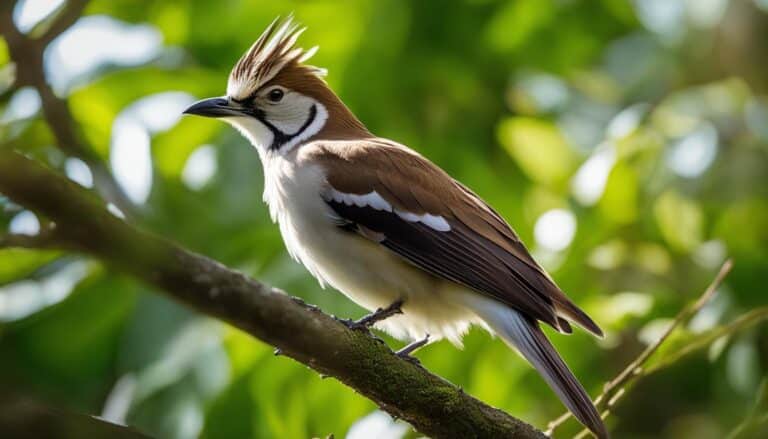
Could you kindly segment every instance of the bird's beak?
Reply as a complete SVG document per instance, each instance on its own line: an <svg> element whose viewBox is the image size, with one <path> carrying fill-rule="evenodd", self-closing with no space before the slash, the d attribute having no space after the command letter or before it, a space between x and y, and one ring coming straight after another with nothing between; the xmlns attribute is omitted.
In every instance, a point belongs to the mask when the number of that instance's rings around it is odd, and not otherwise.
<svg viewBox="0 0 768 439"><path fill-rule="evenodd" d="M214 98L204 99L193 104L185 110L184 109L183 114L187 114L218 118L219 117L223 117L242 116L246 115L244 109L241 107L233 106L226 97L218 97Z"/></svg>

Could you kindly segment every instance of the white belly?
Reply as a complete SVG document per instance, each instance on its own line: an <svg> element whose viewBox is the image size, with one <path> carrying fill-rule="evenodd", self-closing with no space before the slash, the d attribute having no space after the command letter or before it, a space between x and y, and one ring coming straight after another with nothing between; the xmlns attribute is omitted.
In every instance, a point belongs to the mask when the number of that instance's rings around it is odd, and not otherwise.
<svg viewBox="0 0 768 439"><path fill-rule="evenodd" d="M415 267L377 243L339 228L333 220L333 213L320 196L327 183L321 169L315 166L300 166L287 159L276 157L265 163L266 184L264 196L274 220L278 223L286 246L292 257L302 263L322 285L329 284L369 311L384 307L399 299L404 299L403 314L385 320L379 324L380 328L401 339L418 339L429 333L435 340L444 337L459 345L461 336L477 318L463 304L463 298L468 292L458 285L440 280Z"/></svg>

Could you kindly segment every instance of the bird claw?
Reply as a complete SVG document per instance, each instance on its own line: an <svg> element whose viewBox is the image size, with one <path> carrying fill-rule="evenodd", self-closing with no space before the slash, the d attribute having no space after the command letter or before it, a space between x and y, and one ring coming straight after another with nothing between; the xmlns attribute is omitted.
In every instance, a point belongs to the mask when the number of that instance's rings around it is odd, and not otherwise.
<svg viewBox="0 0 768 439"><path fill-rule="evenodd" d="M364 331L368 330L368 325L365 324L360 322L360 320L344 319L338 319L341 323L345 325L347 328L351 330Z"/></svg>
<svg viewBox="0 0 768 439"><path fill-rule="evenodd" d="M422 347L429 343L430 334L427 334L424 338L411 343L407 345L401 349L395 352L397 356L416 365L421 365L420 360L413 356L411 354Z"/></svg>
<svg viewBox="0 0 768 439"><path fill-rule="evenodd" d="M418 358L413 356L406 353L401 353L398 351L394 354L403 360L407 361L417 366L421 366L421 362Z"/></svg>
<svg viewBox="0 0 768 439"><path fill-rule="evenodd" d="M358 330L362 331L367 330L376 323L384 320L394 315L402 313L401 307L404 302L401 300L397 300L385 308L380 308L373 312L357 320L353 320L345 319L340 321L352 330Z"/></svg>

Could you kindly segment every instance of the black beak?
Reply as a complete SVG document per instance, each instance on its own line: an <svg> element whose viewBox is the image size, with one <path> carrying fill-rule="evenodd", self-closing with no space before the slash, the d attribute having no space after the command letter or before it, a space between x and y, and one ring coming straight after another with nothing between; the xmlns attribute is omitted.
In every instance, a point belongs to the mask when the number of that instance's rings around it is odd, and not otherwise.
<svg viewBox="0 0 768 439"><path fill-rule="evenodd" d="M215 98L211 98L198 101L183 111L183 114L200 115L198 116L211 117L244 116L246 111L242 108L231 106L229 99L222 97Z"/></svg>

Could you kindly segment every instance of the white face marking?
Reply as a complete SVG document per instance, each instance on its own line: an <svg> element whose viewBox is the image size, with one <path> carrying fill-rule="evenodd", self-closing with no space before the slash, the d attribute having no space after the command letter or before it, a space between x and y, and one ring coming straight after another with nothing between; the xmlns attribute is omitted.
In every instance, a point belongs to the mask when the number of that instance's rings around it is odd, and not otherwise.
<svg viewBox="0 0 768 439"><path fill-rule="evenodd" d="M332 188L327 197L337 202L350 206L354 205L358 207L369 207L379 211L394 212L402 219L409 222L419 222L426 225L436 231L447 232L451 230L450 224L442 216L434 215L427 213L419 215L396 209L375 191L363 195L343 193Z"/></svg>
<svg viewBox="0 0 768 439"><path fill-rule="evenodd" d="M273 116L267 113L267 120L271 122L283 132L290 135L294 135L294 137L280 147L280 153L284 154L290 151L293 147L318 133L323 127L328 117L328 113L325 107L317 101L297 93L295 94L305 99L304 105L297 103L294 107L294 114L304 116L284 119L272 119Z"/></svg>
<svg viewBox="0 0 768 439"><path fill-rule="evenodd" d="M269 87L262 96L257 96L250 105L263 112L263 121L255 116L247 116L227 117L223 119L239 130L260 152L264 153L274 146L275 136L274 129L279 132L278 139L283 138L284 143L279 144L276 151L281 155L288 153L298 144L308 139L319 132L327 122L328 113L325 107L315 99L281 87ZM279 88L284 94L280 102L271 102L266 97L270 91Z"/></svg>
<svg viewBox="0 0 768 439"><path fill-rule="evenodd" d="M261 153L265 152L273 142L273 134L266 126L257 119L249 116L239 116L235 117L225 117L221 119L236 128L243 136L247 138L252 145Z"/></svg>

